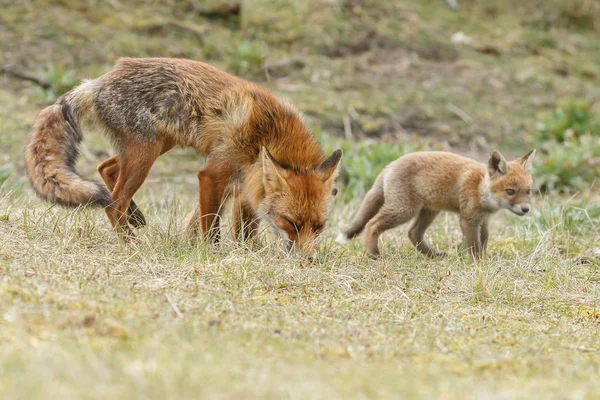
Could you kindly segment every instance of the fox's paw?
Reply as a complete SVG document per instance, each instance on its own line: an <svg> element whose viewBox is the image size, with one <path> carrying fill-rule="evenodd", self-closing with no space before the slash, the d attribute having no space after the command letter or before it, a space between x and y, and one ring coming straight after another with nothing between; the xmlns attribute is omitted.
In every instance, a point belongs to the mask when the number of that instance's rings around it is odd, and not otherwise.
<svg viewBox="0 0 600 400"><path fill-rule="evenodd" d="M432 257L436 258L440 258L447 257L448 255L448 253L443 251L435 250L433 250L433 252L431 254Z"/></svg>
<svg viewBox="0 0 600 400"><path fill-rule="evenodd" d="M335 240L337 243L344 244L348 243L350 240L344 233L340 232L337 236Z"/></svg>
<svg viewBox="0 0 600 400"><path fill-rule="evenodd" d="M127 222L133 227L137 229L142 227L146 225L147 223L144 215L133 200L131 200L127 213L128 214L127 218Z"/></svg>

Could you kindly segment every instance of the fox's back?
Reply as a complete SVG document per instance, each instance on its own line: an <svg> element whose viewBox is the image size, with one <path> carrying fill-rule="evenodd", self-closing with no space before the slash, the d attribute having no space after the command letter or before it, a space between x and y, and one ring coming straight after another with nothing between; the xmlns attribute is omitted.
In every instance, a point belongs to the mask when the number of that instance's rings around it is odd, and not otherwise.
<svg viewBox="0 0 600 400"><path fill-rule="evenodd" d="M387 190L393 190L394 186L409 193L423 203L425 207L438 210L458 211L459 203L459 192L464 190L467 185L477 194L479 185L485 174L485 166L471 159L447 152L433 152L418 152L409 154L399 158L388 166L389 170L384 181Z"/></svg>
<svg viewBox="0 0 600 400"><path fill-rule="evenodd" d="M156 141L166 137L181 146L194 147L200 154L218 156L215 152L236 162L246 164L256 160L262 146L267 146L272 154L285 164L300 169L317 166L322 160L323 156L314 139L301 120L298 113L293 107L278 100L267 90L254 83L229 74L205 63L185 59L153 58L134 59L124 58L118 60L115 66L103 76L87 83L96 92L93 108L98 121L105 126L108 134L114 143L120 144L125 136L132 136L136 140Z"/></svg>
<svg viewBox="0 0 600 400"><path fill-rule="evenodd" d="M164 131L173 130L190 130L202 121L216 99L230 87L243 85L244 81L204 63L181 59L150 58L142 59L120 58L114 68L92 83L96 86L96 95L94 103L94 109L99 120L112 132L129 132L139 138L154 140Z"/></svg>

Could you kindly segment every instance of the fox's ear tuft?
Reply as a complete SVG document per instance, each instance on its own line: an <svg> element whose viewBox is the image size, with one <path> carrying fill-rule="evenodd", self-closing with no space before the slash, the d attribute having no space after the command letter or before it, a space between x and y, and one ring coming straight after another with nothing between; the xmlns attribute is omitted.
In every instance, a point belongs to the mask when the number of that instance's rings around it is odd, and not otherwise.
<svg viewBox="0 0 600 400"><path fill-rule="evenodd" d="M505 175L507 172L507 162L505 158L498 151L494 151L491 155L488 162L488 171L490 176L501 175Z"/></svg>
<svg viewBox="0 0 600 400"><path fill-rule="evenodd" d="M263 145L261 152L263 175L263 185L267 193L268 194L279 191L287 184L285 178L287 174L287 170L280 165Z"/></svg>
<svg viewBox="0 0 600 400"><path fill-rule="evenodd" d="M338 149L333 152L331 156L324 161L322 163L319 167L319 171L322 177L323 181L327 181L328 180L337 178L339 171L340 162L342 157L342 149Z"/></svg>
<svg viewBox="0 0 600 400"><path fill-rule="evenodd" d="M532 166L533 157L535 156L536 151L537 150L533 149L524 156L517 160L525 169L530 170Z"/></svg>

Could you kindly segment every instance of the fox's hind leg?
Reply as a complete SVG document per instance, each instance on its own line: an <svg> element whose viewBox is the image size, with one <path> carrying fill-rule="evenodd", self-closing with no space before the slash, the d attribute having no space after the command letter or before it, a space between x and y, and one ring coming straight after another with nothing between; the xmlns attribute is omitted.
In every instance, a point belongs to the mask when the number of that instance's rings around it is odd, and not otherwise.
<svg viewBox="0 0 600 400"><path fill-rule="evenodd" d="M358 211L349 224L343 228L336 239L337 242L343 243L361 233L370 219L374 217L380 209L384 202L383 179L381 174L376 180L373 186L366 195Z"/></svg>
<svg viewBox="0 0 600 400"><path fill-rule="evenodd" d="M439 213L438 211L422 208L417 217L409 229L408 235L411 241L420 252L430 257L446 256L447 253L431 248L424 236L426 230L432 223Z"/></svg>
<svg viewBox="0 0 600 400"><path fill-rule="evenodd" d="M127 223L127 210L135 193L146 179L155 160L161 154L163 147L163 142L151 143L132 140L132 143L127 143L118 155L119 159L119 173L114 188L111 195L113 202L111 206L106 208L106 212L109 219L117 231L121 233L125 241L129 241L133 234ZM164 144L166 148L169 144Z"/></svg>
<svg viewBox="0 0 600 400"><path fill-rule="evenodd" d="M418 209L407 202L399 208L397 204L393 207L384 205L374 217L366 224L365 231L365 244L367 252L373 259L379 257L380 253L378 245L378 239L381 234L387 230L391 229L409 221L416 213Z"/></svg>
<svg viewBox="0 0 600 400"><path fill-rule="evenodd" d="M120 155L116 155L104 161L96 168L110 191L112 192L117 182L120 170ZM144 215L132 198L127 210L127 222L135 228L139 228L145 226L147 223ZM170 150L175 146L175 141L167 140L163 143L159 156Z"/></svg>
<svg viewBox="0 0 600 400"><path fill-rule="evenodd" d="M118 154L102 162L97 168L100 175L104 181L110 192L112 192L115 186L119 172L119 163ZM127 222L135 228L139 228L146 225L146 219L142 212L137 206L132 198L127 211Z"/></svg>

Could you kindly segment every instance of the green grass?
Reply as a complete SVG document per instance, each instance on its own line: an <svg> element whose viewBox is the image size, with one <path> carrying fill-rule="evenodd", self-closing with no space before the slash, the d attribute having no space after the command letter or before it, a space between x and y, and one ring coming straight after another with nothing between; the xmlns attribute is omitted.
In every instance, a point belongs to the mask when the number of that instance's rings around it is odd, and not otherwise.
<svg viewBox="0 0 600 400"><path fill-rule="evenodd" d="M442 1L356 0L243 0L240 16L204 17L201 13L232 3L225 0L167 2L40 0L8 4L0 14L0 66L35 76L48 83L49 89L0 73L0 397L5 398L383 398L597 398L597 378L600 372L600 261L593 251L598 245L600 209L596 175L600 76L599 7L589 0L459 0L460 12L451 12ZM204 162L189 150L175 149L159 159L136 199L150 220L133 245L120 244L101 210L68 210L44 204L33 196L24 176L22 149L36 113L82 79L106 72L119 56L160 56L196 58L260 83L299 106L327 153L341 146L345 152L338 196L315 265L285 255L268 231L254 245L239 246L228 236L219 247L190 243L183 235L185 217L197 198L196 172ZM348 219L383 166L403 153L425 149L450 150L485 161L494 147L510 157L523 155L525 147L537 147L534 181L547 191L535 199L533 212L522 219L502 212L492 222L488 260L475 266L459 250L462 239L455 216L442 215L428 232L431 242L452 255L442 260L429 260L413 251L403 227L383 235L381 262L366 258L361 237L344 247L333 242L338 226ZM85 125L83 149L77 167L85 176L97 178L95 166L113 153L98 130ZM470 44L452 43L452 35L460 31L472 39ZM570 199L558 191L577 192Z"/></svg>

